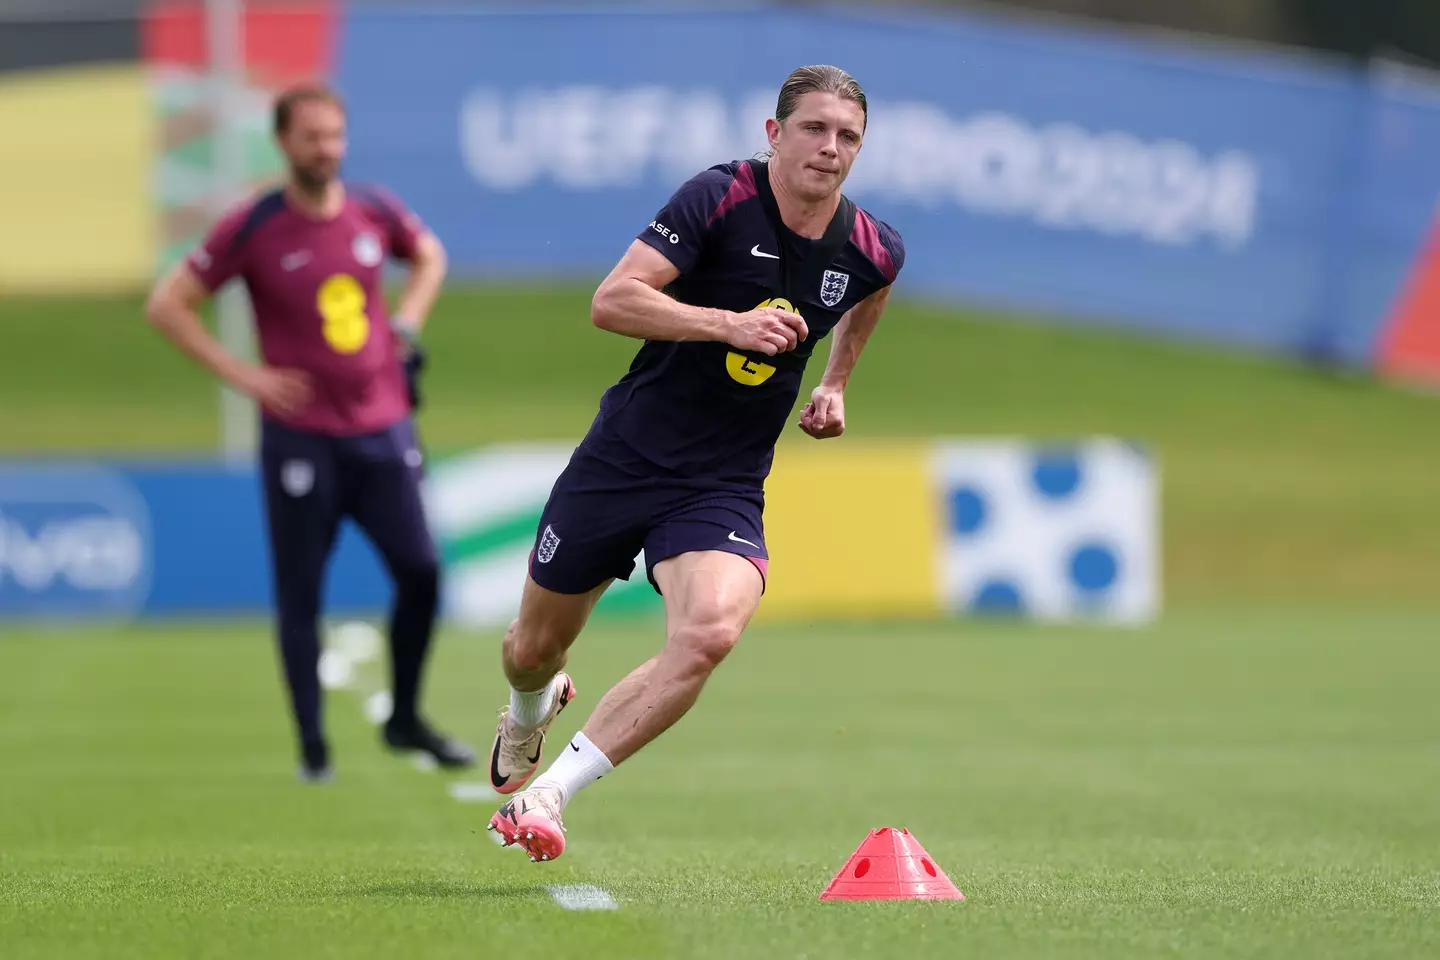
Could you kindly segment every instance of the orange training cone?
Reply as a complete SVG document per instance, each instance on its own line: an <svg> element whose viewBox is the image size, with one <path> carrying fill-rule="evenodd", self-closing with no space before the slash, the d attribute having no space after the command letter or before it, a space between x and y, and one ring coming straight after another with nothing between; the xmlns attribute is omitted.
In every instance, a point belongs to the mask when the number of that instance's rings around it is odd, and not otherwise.
<svg viewBox="0 0 1440 960"><path fill-rule="evenodd" d="M940 868L908 830L885 827L870 832L820 896L821 900L965 899L963 894Z"/></svg>

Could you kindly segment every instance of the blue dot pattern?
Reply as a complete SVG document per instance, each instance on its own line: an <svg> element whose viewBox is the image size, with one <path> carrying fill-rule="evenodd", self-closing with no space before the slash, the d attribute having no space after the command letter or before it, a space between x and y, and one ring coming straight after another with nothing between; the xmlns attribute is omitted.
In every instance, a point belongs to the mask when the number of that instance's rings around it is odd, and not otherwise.
<svg viewBox="0 0 1440 960"><path fill-rule="evenodd" d="M1050 450L1042 453L1037 457L1032 476L1032 482L1041 495L1052 500L1062 500L1073 496L1079 488L1082 480L1082 472L1079 458L1073 453L1061 450Z"/></svg>
<svg viewBox="0 0 1440 960"><path fill-rule="evenodd" d="M996 579L985 582L977 592L972 603L972 608L975 612L985 614L1019 614L1024 612L1025 608L1024 600L1017 586L1008 581Z"/></svg>
<svg viewBox="0 0 1440 960"><path fill-rule="evenodd" d="M1117 581L1119 565L1118 560L1113 550L1106 546L1092 543L1081 546L1072 554L1070 564L1070 578L1077 588L1088 593L1097 593L1108 589Z"/></svg>
<svg viewBox="0 0 1440 960"><path fill-rule="evenodd" d="M961 535L972 535L978 532L986 521L988 510L985 499L978 491L970 487L961 487L953 491L949 497L951 529Z"/></svg>

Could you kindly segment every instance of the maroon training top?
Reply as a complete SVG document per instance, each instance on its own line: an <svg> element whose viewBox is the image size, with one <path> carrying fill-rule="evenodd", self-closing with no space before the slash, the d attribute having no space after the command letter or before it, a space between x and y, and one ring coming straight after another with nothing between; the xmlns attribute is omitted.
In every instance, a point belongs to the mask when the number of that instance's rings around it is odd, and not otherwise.
<svg viewBox="0 0 1440 960"><path fill-rule="evenodd" d="M382 286L385 259L412 260L424 225L389 192L374 186L347 185L343 208L332 219L314 219L294 207L280 189L236 205L211 230L200 247L191 252L185 261L212 294L234 277L246 284L252 304L260 353L266 365L304 369L312 378L315 393L308 407L283 422L295 428L333 435L353 435L383 430L410 414L408 394L399 358L398 337L390 328ZM281 421L277 413L265 409L264 416Z"/></svg>

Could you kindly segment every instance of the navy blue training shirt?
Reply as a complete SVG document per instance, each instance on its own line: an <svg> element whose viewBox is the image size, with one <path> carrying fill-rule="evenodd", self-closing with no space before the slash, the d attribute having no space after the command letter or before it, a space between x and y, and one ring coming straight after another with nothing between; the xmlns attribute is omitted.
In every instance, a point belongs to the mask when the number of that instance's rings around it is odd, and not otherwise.
<svg viewBox="0 0 1440 960"><path fill-rule="evenodd" d="M801 314L808 327L808 337L792 351L774 357L737 350L719 341L645 341L622 379L606 391L583 448L637 475L673 478L705 486L761 489L771 466L774 447L794 408L808 358L850 308L895 280L904 262L904 244L896 230L857 207L853 231L811 291L802 291L793 304L779 297L782 284L778 244L785 243L795 263L818 241L803 238L781 225L778 237L759 199L751 166L741 160L711 167L684 183L638 237L665 256L681 273L665 291L683 304L743 312L769 305Z"/></svg>

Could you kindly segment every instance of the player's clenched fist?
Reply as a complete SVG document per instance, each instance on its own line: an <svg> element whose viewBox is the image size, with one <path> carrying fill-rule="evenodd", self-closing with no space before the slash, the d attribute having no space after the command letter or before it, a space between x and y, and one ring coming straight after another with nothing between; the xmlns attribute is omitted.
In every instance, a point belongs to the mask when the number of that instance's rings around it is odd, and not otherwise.
<svg viewBox="0 0 1440 960"><path fill-rule="evenodd" d="M843 391L821 384L812 393L812 399L803 410L799 426L804 432L817 439L823 439L837 437L844 433L845 425L845 416Z"/></svg>
<svg viewBox="0 0 1440 960"><path fill-rule="evenodd" d="M769 356L795 349L798 343L808 337L808 327L800 315L772 307L765 307L737 314L726 342L738 349L755 351Z"/></svg>

